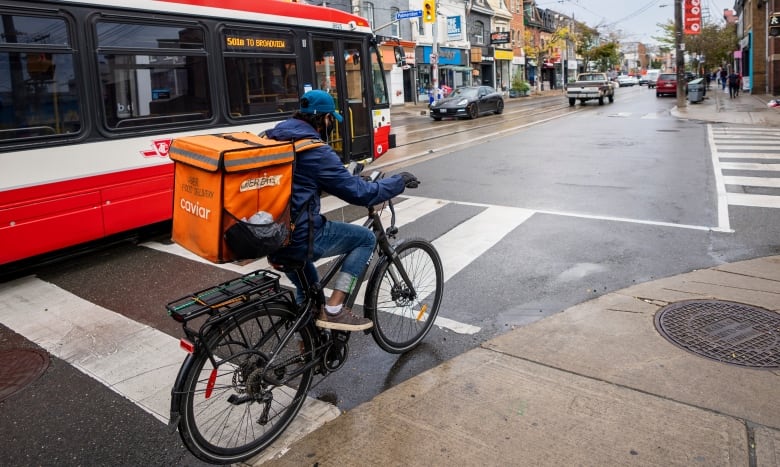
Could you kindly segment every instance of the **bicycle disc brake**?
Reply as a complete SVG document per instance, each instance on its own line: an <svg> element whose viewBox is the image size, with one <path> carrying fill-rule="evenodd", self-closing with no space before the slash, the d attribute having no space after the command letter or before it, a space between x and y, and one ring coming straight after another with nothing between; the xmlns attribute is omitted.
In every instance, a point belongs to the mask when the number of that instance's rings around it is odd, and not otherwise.
<svg viewBox="0 0 780 467"><path fill-rule="evenodd" d="M404 284L400 283L392 286L391 289L391 299L395 302L397 306L410 306L416 297L414 293L407 287Z"/></svg>

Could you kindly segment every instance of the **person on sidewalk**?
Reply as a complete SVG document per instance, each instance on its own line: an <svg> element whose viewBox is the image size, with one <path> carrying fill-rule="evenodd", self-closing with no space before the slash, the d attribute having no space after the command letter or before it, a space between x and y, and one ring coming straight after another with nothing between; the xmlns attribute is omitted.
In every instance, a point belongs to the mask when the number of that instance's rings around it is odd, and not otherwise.
<svg viewBox="0 0 780 467"><path fill-rule="evenodd" d="M727 77L727 81L728 85L730 98L734 98L737 97L739 78L738 74L732 71Z"/></svg>
<svg viewBox="0 0 780 467"><path fill-rule="evenodd" d="M304 273L312 285L320 280L314 262L321 258L348 254L341 268L330 285L332 292L316 321L317 327L349 331L370 329L374 325L369 319L353 315L343 304L347 296L358 285L355 280L363 274L373 254L376 239L372 231L364 226L328 220L320 212L320 196L323 191L354 205L365 206L376 205L397 196L407 188L416 188L420 182L412 174L405 172L372 182L349 172L331 146L327 144L296 153L291 208L291 219L298 219L289 244L268 256L270 264L305 261ZM315 137L327 142L337 121L342 122L343 118L336 110L333 98L324 90L314 90L304 93L300 100L300 109L290 118L264 133L270 138L281 141L293 141ZM297 301L303 300L302 285L294 272L285 272L297 288Z"/></svg>
<svg viewBox="0 0 780 467"><path fill-rule="evenodd" d="M737 83L735 91L735 97L739 96L739 93L742 87L743 83L743 78L741 72L738 72L737 75L738 76Z"/></svg>
<svg viewBox="0 0 780 467"><path fill-rule="evenodd" d="M728 74L725 68L721 68L720 73L720 80L723 92L724 91L725 92L727 84L727 80Z"/></svg>

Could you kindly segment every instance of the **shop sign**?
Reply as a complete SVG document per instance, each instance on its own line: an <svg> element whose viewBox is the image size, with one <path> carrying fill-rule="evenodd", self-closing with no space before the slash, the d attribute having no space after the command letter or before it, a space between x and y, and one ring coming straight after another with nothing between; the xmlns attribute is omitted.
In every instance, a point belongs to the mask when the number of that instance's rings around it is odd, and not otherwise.
<svg viewBox="0 0 780 467"><path fill-rule="evenodd" d="M499 31L497 32L492 32L490 35L490 44L505 44L510 42L510 33L506 31Z"/></svg>
<svg viewBox="0 0 780 467"><path fill-rule="evenodd" d="M447 16L447 34L449 39L458 39L462 38L462 21L461 16Z"/></svg>
<svg viewBox="0 0 780 467"><path fill-rule="evenodd" d="M683 31L685 35L696 35L701 33L702 13L701 4L701 0L685 0L684 12Z"/></svg>

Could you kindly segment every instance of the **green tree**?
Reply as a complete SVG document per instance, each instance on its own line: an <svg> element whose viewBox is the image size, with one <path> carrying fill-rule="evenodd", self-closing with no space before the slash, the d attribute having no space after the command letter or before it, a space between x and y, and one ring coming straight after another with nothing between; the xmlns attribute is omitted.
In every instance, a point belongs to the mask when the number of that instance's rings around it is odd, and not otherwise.
<svg viewBox="0 0 780 467"><path fill-rule="evenodd" d="M617 42L608 42L595 47L592 51L592 60L597 62L599 71L606 71L614 69L615 66L620 64L619 45Z"/></svg>
<svg viewBox="0 0 780 467"><path fill-rule="evenodd" d="M718 25L709 21L703 24L699 35L683 35L683 43L687 54L693 58L690 63L686 63L686 69L699 72L712 69L730 62L730 58L738 43L736 35L736 25ZM657 24L663 30L663 36L654 37L666 50L674 50L675 45L674 40L675 27L673 21L669 20L666 24ZM702 62L695 57L702 57Z"/></svg>
<svg viewBox="0 0 780 467"><path fill-rule="evenodd" d="M585 64L586 72L591 61L593 61L593 51L598 45L598 32L594 29L589 27L583 23L578 22L575 29L577 32L572 39L575 41L577 55L582 58Z"/></svg>

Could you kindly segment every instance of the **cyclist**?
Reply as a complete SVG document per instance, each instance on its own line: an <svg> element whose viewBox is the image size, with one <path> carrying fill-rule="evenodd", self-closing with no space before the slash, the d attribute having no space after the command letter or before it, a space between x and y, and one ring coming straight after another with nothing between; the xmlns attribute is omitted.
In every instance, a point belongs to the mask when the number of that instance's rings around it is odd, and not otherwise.
<svg viewBox="0 0 780 467"><path fill-rule="evenodd" d="M350 173L332 148L328 144L301 152L296 156L291 207L291 218L297 220L289 245L268 256L271 263L285 263L284 259L305 260L304 273L311 284L318 282L318 274L313 262L321 258L347 254L346 260L331 285L333 292L318 316L316 325L323 328L351 331L369 329L374 325L369 319L356 316L342 304L356 286L356 282L371 260L376 240L372 231L362 226L327 220L320 212L320 194L324 191L351 204L369 206L386 201L403 192L406 187L415 188L419 183L415 176L407 172L372 182ZM300 98L300 109L291 118L280 123L266 132L266 136L281 141L291 141L307 138L319 138L326 143L335 125L334 119L341 123L344 119L336 110L333 98L324 90L310 90ZM287 275L297 288L297 301L302 301L304 297L302 287L295 274L288 271Z"/></svg>

